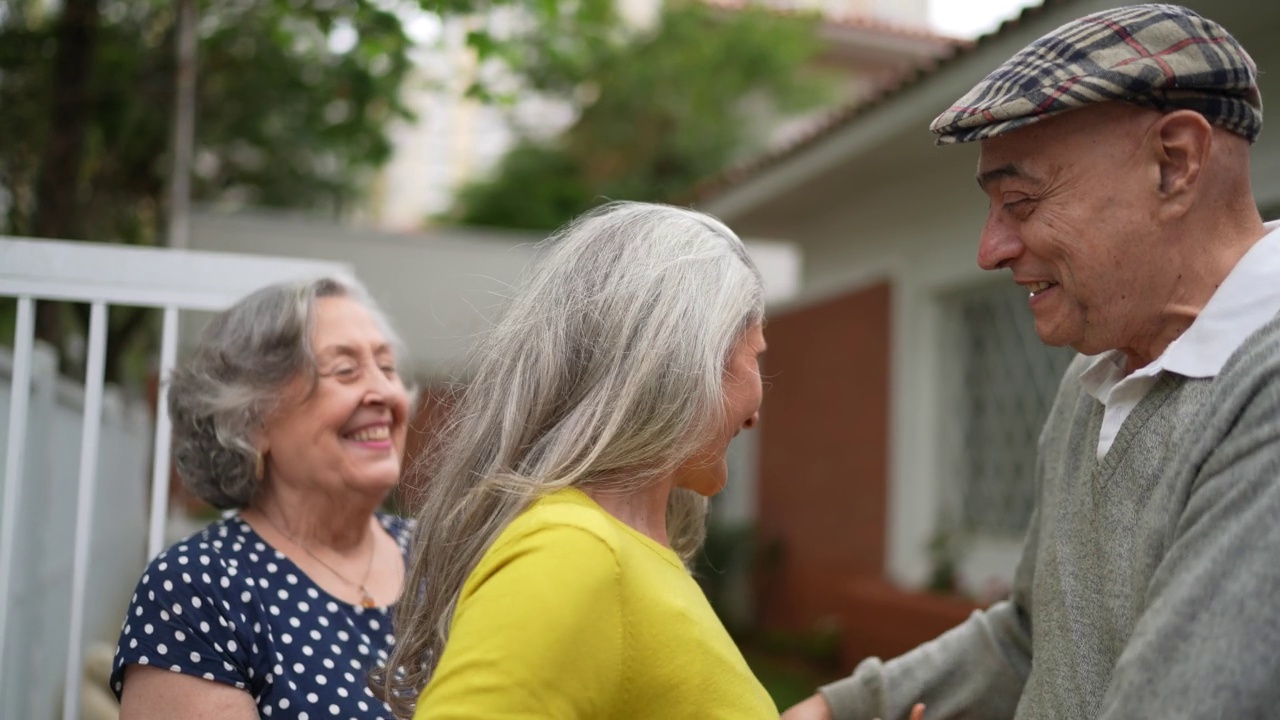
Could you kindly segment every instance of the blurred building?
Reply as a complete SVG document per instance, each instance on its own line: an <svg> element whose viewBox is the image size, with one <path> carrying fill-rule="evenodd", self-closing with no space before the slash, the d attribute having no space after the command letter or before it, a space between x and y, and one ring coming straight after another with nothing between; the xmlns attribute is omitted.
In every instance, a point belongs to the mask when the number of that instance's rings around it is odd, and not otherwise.
<svg viewBox="0 0 1280 720"><path fill-rule="evenodd" d="M389 130L395 149L392 160L377 177L365 215L377 227L393 231L417 230L451 205L453 190L490 170L523 133L538 138L554 137L574 122L574 110L569 104L522 92L510 107L488 105L466 96L467 89L484 71L466 42L467 33L482 26L497 31L520 20L517 12L507 7L482 18L438 20L425 18L415 26L422 45L418 59L418 71L405 90L404 101L418 116L414 122L398 122ZM820 11L826 19L820 30L829 48L818 60L819 66L842 77L833 103L840 106L878 92L904 73L946 54L964 43L926 31L926 0L772 0L779 13ZM618 0L623 17L640 28L655 22L661 0ZM817 113L778 121L775 140L782 142L806 132L823 114ZM742 0L708 0L709 4L730 13L743 6Z"/></svg>
<svg viewBox="0 0 1280 720"><path fill-rule="evenodd" d="M770 561L762 568L756 605L760 618L771 627L802 629L833 622L843 629L847 662L869 654L896 655L961 620L976 603L999 596L1012 576L1033 501L1032 477L1036 438L1071 350L1045 348L1037 339L1023 291L1004 273L985 273L975 265L976 244L988 204L973 182L978 148L972 144L935 149L928 127L932 119L996 66L1029 42L1075 17L1119 4L1102 0L1048 0L931 67L906 76L868 101L848 105L802 136L707 183L697 204L747 236L788 240L801 249L804 262L799 299L771 309L766 360L768 381L759 439L756 522ZM1280 20L1280 6L1234 0L1188 0L1187 5L1222 23L1252 52L1264 84L1280 71L1280 54L1270 36ZM1280 212L1280 137L1265 132L1254 148L1254 188L1266 217ZM919 592L930 584L947 591L944 595Z"/></svg>

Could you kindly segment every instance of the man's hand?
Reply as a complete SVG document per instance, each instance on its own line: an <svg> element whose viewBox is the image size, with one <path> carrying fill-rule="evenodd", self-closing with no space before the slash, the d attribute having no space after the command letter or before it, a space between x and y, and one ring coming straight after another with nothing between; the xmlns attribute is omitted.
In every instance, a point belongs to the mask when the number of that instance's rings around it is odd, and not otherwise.
<svg viewBox="0 0 1280 720"><path fill-rule="evenodd" d="M780 720L832 720L831 710L820 692L792 707L783 713Z"/></svg>
<svg viewBox="0 0 1280 720"><path fill-rule="evenodd" d="M832 720L831 710L821 694L816 694L792 707L782 714L780 720ZM909 720L924 720L925 705L917 703L912 709Z"/></svg>

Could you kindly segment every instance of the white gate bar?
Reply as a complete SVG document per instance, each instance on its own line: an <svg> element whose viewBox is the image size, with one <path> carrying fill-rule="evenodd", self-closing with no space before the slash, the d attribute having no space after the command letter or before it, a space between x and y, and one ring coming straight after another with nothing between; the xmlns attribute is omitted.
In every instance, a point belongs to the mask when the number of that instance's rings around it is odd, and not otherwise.
<svg viewBox="0 0 1280 720"><path fill-rule="evenodd" d="M150 519L147 552L148 561L158 555L163 546L168 509L170 470L171 422L167 400L169 375L176 362L178 339L178 308L171 306L164 309L160 364L158 382Z"/></svg>
<svg viewBox="0 0 1280 720"><path fill-rule="evenodd" d="M17 513L25 459L27 418L34 344L34 299L28 296L18 297L15 338L10 390L10 403L3 497L3 512L0 518L0 678L4 677L4 662L6 634L12 608L9 603L13 583L11 578L16 537Z"/></svg>
<svg viewBox="0 0 1280 720"><path fill-rule="evenodd" d="M81 666L83 654L82 641L89 556L92 530L92 514L98 466L98 452L102 413L107 332L107 305L101 300L91 305L90 326L85 384L84 408L75 535L68 656L64 681L63 720L76 720L79 716Z"/></svg>
<svg viewBox="0 0 1280 720"><path fill-rule="evenodd" d="M42 299L152 307L176 306L185 309L220 311L253 290L275 282L332 274L351 275L347 264L324 261L260 256L250 258L226 253L76 241L36 240L0 236L0 295L29 295Z"/></svg>

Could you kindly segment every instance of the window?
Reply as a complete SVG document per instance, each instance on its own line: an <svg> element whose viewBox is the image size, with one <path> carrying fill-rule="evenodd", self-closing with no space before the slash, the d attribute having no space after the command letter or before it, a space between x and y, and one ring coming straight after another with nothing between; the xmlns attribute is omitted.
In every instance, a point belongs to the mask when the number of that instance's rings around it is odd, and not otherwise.
<svg viewBox="0 0 1280 720"><path fill-rule="evenodd" d="M970 535L1020 537L1026 528L1034 503L1034 472L1038 437L1055 395L1061 376L1075 354L1070 348L1048 348L1038 338L1027 302L1027 291L1008 282L955 293L943 298L944 346L953 352L942 358L944 371L943 398L944 485L952 498L957 528Z"/></svg>

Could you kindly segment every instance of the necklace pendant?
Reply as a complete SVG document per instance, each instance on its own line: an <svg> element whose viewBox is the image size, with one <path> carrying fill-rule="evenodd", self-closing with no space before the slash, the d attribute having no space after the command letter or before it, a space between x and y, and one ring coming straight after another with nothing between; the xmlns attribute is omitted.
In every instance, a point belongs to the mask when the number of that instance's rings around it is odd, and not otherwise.
<svg viewBox="0 0 1280 720"><path fill-rule="evenodd" d="M369 609L375 608L376 604L373 598L366 592L362 591L362 597L360 603L364 608Z"/></svg>

